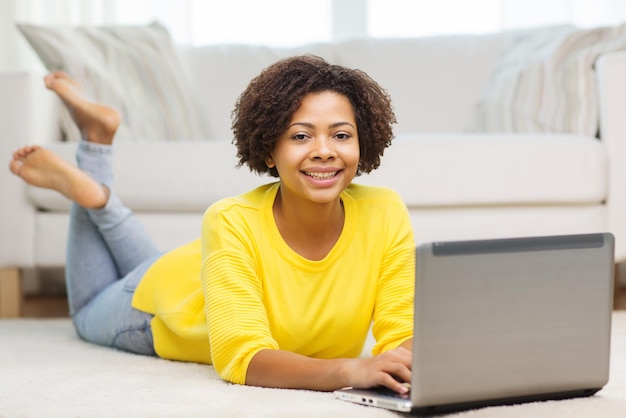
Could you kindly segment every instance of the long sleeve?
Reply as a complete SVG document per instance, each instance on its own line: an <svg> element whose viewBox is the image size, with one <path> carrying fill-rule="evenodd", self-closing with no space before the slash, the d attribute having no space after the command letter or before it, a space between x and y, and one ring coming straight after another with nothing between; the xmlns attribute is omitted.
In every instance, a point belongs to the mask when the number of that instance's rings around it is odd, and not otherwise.
<svg viewBox="0 0 626 418"><path fill-rule="evenodd" d="M218 208L213 208L204 216L202 237L207 237L203 242L203 259L201 275L206 307L208 333L211 347L211 354L215 368L224 379L236 383L245 384L247 366L252 358L260 349L277 349L278 345L272 336L263 302L263 291L255 263L251 256L253 249L247 247L254 244L244 237L245 224L229 222Z"/></svg>
<svg viewBox="0 0 626 418"><path fill-rule="evenodd" d="M383 257L380 275L376 292L376 302L374 316L373 334L376 340L376 344L372 351L374 355L396 348L413 335L415 253L415 243L407 210L404 215L398 218L399 222L389 225L387 229L389 246Z"/></svg>

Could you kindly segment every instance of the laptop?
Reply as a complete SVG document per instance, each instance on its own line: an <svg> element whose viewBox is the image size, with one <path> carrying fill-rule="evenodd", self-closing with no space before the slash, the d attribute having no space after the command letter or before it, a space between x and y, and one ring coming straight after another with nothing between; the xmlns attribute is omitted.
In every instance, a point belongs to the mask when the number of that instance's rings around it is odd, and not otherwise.
<svg viewBox="0 0 626 418"><path fill-rule="evenodd" d="M393 410L427 415L451 412L487 406L504 405L533 401L563 399L593 395L608 382L614 265L614 236L608 233L466 241L422 243L416 247L416 274L414 309L414 325L411 390L405 397L388 390L346 388L334 392L339 399Z"/></svg>

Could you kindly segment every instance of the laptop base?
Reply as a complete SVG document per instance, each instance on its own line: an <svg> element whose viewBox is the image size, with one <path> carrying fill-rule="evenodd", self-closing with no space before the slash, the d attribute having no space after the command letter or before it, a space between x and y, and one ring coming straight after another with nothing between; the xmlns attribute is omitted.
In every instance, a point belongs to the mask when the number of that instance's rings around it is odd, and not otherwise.
<svg viewBox="0 0 626 418"><path fill-rule="evenodd" d="M427 406L413 407L408 396L399 395L386 388L374 389L354 389L350 388L335 391L335 395L342 400L364 405L378 407L419 416L432 416L442 414L446 414L494 406L507 406L524 403L564 400L576 398L591 397L602 388L595 388L554 393L528 395L506 398L491 399Z"/></svg>
<svg viewBox="0 0 626 418"><path fill-rule="evenodd" d="M446 405L441 405L412 408L410 413L421 416L429 416L470 410L494 406L507 406L524 403L537 402L566 400L574 398L591 397L602 388L588 389L554 393L529 395L507 398L469 402L464 402Z"/></svg>

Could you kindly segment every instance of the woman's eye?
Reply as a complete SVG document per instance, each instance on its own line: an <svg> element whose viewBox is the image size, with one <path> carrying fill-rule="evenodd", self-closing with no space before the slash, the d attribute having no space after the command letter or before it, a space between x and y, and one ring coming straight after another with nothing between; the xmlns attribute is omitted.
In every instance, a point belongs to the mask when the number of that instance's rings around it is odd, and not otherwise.
<svg viewBox="0 0 626 418"><path fill-rule="evenodd" d="M345 140L350 138L351 136L349 134L345 133L340 133L334 136L340 140Z"/></svg>
<svg viewBox="0 0 626 418"><path fill-rule="evenodd" d="M300 141L304 140L308 137L307 136L306 134L296 134L292 136L292 139Z"/></svg>

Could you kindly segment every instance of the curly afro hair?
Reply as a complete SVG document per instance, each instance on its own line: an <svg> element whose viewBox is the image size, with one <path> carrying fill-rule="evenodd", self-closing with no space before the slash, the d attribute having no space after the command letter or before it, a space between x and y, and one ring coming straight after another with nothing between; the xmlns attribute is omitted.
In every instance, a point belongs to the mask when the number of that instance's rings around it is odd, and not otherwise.
<svg viewBox="0 0 626 418"><path fill-rule="evenodd" d="M394 137L392 126L396 121L389 94L363 71L330 64L320 57L309 55L304 55L283 59L268 67L253 79L239 97L232 113L232 129L234 136L233 142L236 146L239 166L248 165L250 170L259 174L267 173L274 177L279 177L275 167L269 168L266 164L266 159L272 152L278 139L286 130L292 118L306 95L325 91L333 91L346 97L350 102L354 110L359 138L360 158L357 175L370 172L380 166L380 158Z"/></svg>

